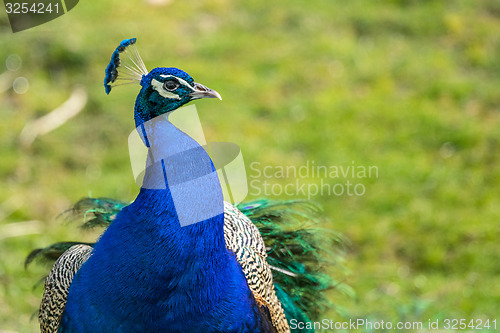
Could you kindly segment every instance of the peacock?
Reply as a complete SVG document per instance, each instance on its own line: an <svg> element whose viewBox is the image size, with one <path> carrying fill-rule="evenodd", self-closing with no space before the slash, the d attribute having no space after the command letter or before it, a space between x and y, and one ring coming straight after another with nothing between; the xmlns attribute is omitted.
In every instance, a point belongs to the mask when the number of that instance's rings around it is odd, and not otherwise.
<svg viewBox="0 0 500 333"><path fill-rule="evenodd" d="M333 305L325 296L325 291L340 284L324 272L325 266L343 257L345 240L340 235L317 229L321 209L312 202L295 200L283 201L260 199L235 205L225 202L214 164L205 149L169 121L170 113L191 101L204 98L222 98L218 92L194 81L190 75L177 68L161 67L148 71L135 46L136 38L124 39L113 53L104 80L106 94L118 84L139 83L141 88L135 102L134 113L136 128L148 152L142 188L132 203L106 198L83 198L65 214L73 219L81 219L85 228L101 227L106 229L95 243L61 242L30 252L25 264L37 259L48 260L54 264L47 277L38 316L42 332L290 332L290 321L309 322L317 320Z"/></svg>

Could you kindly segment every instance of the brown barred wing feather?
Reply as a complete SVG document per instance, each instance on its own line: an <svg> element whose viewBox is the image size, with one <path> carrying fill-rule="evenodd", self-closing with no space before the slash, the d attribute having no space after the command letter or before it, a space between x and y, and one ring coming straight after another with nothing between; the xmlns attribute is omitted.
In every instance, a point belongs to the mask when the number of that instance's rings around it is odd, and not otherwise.
<svg viewBox="0 0 500 333"><path fill-rule="evenodd" d="M257 227L252 223L250 219L235 207L225 201L224 206L225 221L224 226L225 243L228 249L235 253L238 262L241 266L247 280L248 285L252 292L258 305L268 308L271 317L273 325L278 332L290 332L289 326L280 302L276 296L271 269L266 260L267 256L264 241Z"/></svg>
<svg viewBox="0 0 500 333"><path fill-rule="evenodd" d="M71 247L60 256L53 266L45 282L45 288L39 312L39 318L40 328L42 333L53 333L57 332L62 315L64 311L70 286L74 276L83 263L90 257L92 251L92 247L88 245L80 244Z"/></svg>

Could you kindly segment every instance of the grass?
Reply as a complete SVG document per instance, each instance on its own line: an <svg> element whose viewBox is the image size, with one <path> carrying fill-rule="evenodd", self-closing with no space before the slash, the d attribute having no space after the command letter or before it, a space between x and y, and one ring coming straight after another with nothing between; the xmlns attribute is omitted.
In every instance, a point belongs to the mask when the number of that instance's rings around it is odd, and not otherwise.
<svg viewBox="0 0 500 333"><path fill-rule="evenodd" d="M324 178L331 185L348 181L365 186L364 196L315 195L331 220L331 228L346 235L352 243L346 263L352 273L345 280L357 292L355 299L333 292L331 296L348 318L375 318L389 320L408 318L424 321L435 318L498 319L500 235L498 195L500 188L500 108L500 5L495 1L337 1L317 0L307 3L296 1L171 1L164 7L154 7L143 2L110 0L105 2L82 2L65 16L36 28L12 35L5 14L0 15L0 61L15 53L24 61L18 72L7 71L3 83L22 75L29 80L30 90L20 96L11 89L0 94L0 175L2 182L0 194L0 331L35 332L37 322L29 320L39 303L42 288L31 288L47 268L33 266L26 272L22 262L31 249L59 241L93 237L55 218L78 199L89 194L132 200L138 191L131 176L126 138L133 128L132 109L137 86L118 87L107 97L102 88L104 69L114 47L124 38L138 37L138 47L149 69L158 66L175 66L184 69L198 81L220 92L224 101L199 101L198 108L208 140L236 142L241 146L250 178L250 163L259 161L261 167L300 166L313 161L319 166L377 166L378 178ZM76 86L84 86L90 98L83 112L56 130L38 138L30 148L20 147L18 137L26 122L47 113L65 101ZM35 220L37 234L2 237L8 225ZM294 178L269 179L274 184L294 183ZM321 178L299 179L307 184L320 184Z"/></svg>

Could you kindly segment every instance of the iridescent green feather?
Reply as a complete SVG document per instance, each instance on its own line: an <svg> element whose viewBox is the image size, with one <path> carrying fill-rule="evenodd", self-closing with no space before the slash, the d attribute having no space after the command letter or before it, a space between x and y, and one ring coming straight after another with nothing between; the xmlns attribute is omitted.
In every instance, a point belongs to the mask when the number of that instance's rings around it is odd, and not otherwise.
<svg viewBox="0 0 500 333"><path fill-rule="evenodd" d="M342 286L341 290L349 292L349 288L324 273L329 268L335 266L336 270L344 274L345 270L342 264L345 253L346 240L340 235L330 230L320 229L320 207L312 202L296 200L288 201L273 201L264 199L240 204L237 208L248 216L258 228L266 244L269 264L278 269L273 275L277 295L281 302L288 318L295 318L299 321L313 321L321 319L321 315L335 305L325 297L325 291Z"/></svg>
<svg viewBox="0 0 500 333"><path fill-rule="evenodd" d="M83 228L106 227L114 220L119 211L129 204L123 201L107 198L85 198L78 201L73 207L65 213L69 219L76 219L83 215Z"/></svg>

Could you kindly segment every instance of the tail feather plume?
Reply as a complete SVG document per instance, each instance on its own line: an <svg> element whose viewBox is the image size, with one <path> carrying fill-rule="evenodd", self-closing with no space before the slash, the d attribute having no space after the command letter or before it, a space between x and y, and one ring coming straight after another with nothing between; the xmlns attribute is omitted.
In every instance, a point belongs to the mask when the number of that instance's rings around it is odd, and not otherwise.
<svg viewBox="0 0 500 333"><path fill-rule="evenodd" d="M70 209L64 213L63 213L67 219L83 221L82 228L90 228L101 227L105 228L115 219L117 214L130 203L122 201L104 197L102 198L84 198L80 200Z"/></svg>
<svg viewBox="0 0 500 333"><path fill-rule="evenodd" d="M320 228L321 221L320 206L309 201L292 200L288 201L275 201L263 199L241 204L238 207L258 228L267 246L267 261L276 272L273 276L277 294L281 301L287 317L303 321L313 321L319 319L323 313L335 305L324 295L326 290L341 287L341 292L350 292L348 287L324 273L328 268L334 266L342 272L346 271L342 263L345 255L347 240L340 235L330 230Z"/></svg>

